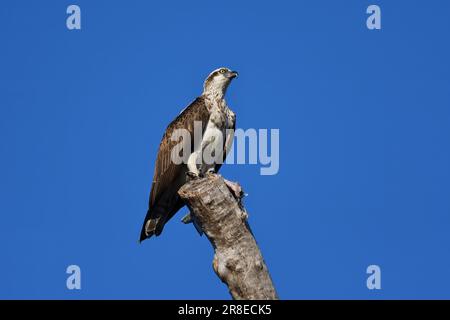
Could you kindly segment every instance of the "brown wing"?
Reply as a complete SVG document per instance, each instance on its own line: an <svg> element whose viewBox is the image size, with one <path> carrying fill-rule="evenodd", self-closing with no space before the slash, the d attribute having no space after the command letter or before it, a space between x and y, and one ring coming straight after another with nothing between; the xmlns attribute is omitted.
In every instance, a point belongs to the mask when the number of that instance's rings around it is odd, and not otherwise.
<svg viewBox="0 0 450 320"><path fill-rule="evenodd" d="M149 208L144 223L141 234L141 241L155 234L159 235L167 221L184 205L179 198L177 193L179 189L186 181L186 166L184 163L180 164L175 164L171 159L171 154L174 147L180 145L180 141L172 141L172 135L176 129L185 129L190 134L192 147L194 143L194 121L201 121L203 134L209 119L209 112L203 97L199 97L186 108L176 119L171 122L167 128L160 144L156 161L151 191L149 199Z"/></svg>

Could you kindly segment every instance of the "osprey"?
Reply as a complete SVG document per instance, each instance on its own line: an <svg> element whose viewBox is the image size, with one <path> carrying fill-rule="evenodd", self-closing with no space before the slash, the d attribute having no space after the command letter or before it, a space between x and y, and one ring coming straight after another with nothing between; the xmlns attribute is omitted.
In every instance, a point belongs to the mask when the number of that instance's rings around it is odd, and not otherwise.
<svg viewBox="0 0 450 320"><path fill-rule="evenodd" d="M177 213L184 205L178 194L178 190L190 179L195 179L207 173L218 172L232 144L235 126L235 115L229 108L224 97L231 81L238 76L238 73L227 68L219 68L210 73L205 81L202 95L197 98L174 119L167 127L160 144L157 156L149 201L149 206L141 232L140 242L154 235L159 236L166 222ZM189 154L186 163L177 164L172 159L172 152L179 142L171 136L181 129L188 131L191 139L190 144L193 148ZM221 161L211 162L204 161L202 154L205 149L220 147L221 155ZM197 123L201 125L201 132L200 143L196 143L194 129Z"/></svg>

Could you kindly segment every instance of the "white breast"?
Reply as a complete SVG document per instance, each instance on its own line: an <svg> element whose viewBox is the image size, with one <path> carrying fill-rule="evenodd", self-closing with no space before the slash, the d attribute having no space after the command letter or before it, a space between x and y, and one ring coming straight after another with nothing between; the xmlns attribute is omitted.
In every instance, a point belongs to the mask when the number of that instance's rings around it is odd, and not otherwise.
<svg viewBox="0 0 450 320"><path fill-rule="evenodd" d="M224 146L226 137L227 120L228 114L222 110L228 110L223 99L221 102L215 101L212 105L210 117L202 137L202 142L189 158L188 163L188 170L200 174L205 174L209 169L213 169L216 163L221 163L223 159ZM223 103L225 106L219 106L218 103Z"/></svg>

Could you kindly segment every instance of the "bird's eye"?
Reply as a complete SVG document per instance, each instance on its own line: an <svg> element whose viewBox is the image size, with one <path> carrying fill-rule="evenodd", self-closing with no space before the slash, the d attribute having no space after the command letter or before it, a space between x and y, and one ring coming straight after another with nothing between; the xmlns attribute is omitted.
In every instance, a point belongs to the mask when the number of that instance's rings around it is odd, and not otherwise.
<svg viewBox="0 0 450 320"><path fill-rule="evenodd" d="M222 74L223 74L227 71L225 69L221 69L219 72Z"/></svg>

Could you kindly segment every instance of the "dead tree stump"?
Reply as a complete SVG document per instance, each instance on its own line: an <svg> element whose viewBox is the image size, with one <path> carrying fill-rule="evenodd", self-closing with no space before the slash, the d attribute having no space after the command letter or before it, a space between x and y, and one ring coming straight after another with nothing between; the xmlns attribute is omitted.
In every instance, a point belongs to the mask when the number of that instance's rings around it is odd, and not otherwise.
<svg viewBox="0 0 450 320"><path fill-rule="evenodd" d="M238 184L226 181L220 175L210 174L206 177L188 182L179 190L179 194L189 207L193 220L207 236L215 251L213 262L213 269L219 277L228 287L233 299L259 300L278 299L269 273L258 246L247 222L247 214L241 202L243 192Z"/></svg>

